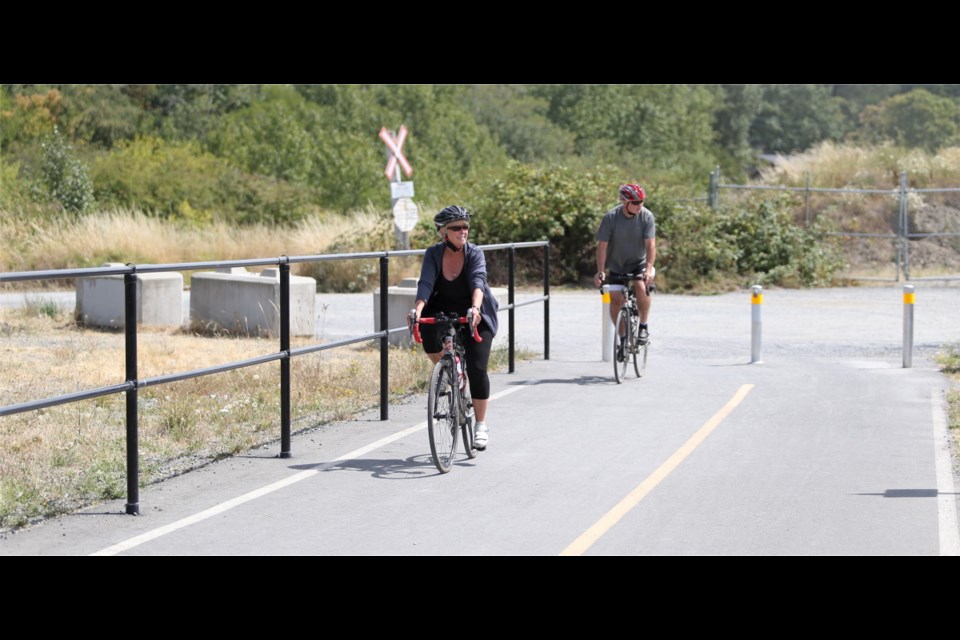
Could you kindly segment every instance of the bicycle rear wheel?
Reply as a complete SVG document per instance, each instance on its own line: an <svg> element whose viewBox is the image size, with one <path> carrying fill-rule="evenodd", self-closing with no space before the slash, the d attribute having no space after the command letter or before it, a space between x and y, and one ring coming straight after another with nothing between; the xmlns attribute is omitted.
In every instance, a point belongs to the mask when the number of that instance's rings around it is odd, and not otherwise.
<svg viewBox="0 0 960 640"><path fill-rule="evenodd" d="M615 325L614 342L614 350L613 359L615 379L618 384L624 382L626 371L628 361L631 356L629 346L632 342L631 336L632 328L629 321L629 310L625 307L619 311Z"/></svg>
<svg viewBox="0 0 960 640"><path fill-rule="evenodd" d="M428 394L428 431L432 456L437 469L442 473L449 472L456 452L459 424L458 407L459 403L458 392L452 359L445 355L434 367Z"/></svg>

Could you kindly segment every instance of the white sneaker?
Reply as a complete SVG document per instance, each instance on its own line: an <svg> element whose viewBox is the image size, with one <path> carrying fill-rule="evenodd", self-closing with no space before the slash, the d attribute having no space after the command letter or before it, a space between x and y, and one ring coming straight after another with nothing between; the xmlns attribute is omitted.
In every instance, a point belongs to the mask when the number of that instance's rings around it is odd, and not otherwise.
<svg viewBox="0 0 960 640"><path fill-rule="evenodd" d="M475 430L475 436L474 445L479 450L483 450L487 447L488 441L488 430L485 422L477 422Z"/></svg>

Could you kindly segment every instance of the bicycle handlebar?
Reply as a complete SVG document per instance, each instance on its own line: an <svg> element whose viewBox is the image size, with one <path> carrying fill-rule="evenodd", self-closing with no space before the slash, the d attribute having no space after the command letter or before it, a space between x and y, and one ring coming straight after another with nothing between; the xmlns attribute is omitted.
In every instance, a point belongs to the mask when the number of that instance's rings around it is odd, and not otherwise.
<svg viewBox="0 0 960 640"><path fill-rule="evenodd" d="M474 340L479 343L483 341L476 328L467 316L458 316L455 314L444 314L442 313L435 317L421 317L418 322L415 318L412 322L412 331L415 342L422 345L422 338L419 329L419 324L457 323L458 324L471 324L471 333Z"/></svg>

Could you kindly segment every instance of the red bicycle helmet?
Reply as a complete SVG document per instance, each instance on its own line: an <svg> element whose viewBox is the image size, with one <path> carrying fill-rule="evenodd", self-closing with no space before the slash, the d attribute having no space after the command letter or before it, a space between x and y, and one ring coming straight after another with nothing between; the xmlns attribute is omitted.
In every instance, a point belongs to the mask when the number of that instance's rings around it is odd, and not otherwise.
<svg viewBox="0 0 960 640"><path fill-rule="evenodd" d="M639 184L624 184L619 187L619 194L621 199L627 201L645 201L645 191Z"/></svg>

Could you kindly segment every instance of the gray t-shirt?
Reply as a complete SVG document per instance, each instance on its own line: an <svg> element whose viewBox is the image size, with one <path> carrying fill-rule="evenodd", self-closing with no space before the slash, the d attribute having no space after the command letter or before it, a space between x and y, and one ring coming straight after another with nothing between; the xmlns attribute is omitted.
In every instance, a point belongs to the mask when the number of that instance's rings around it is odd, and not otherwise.
<svg viewBox="0 0 960 640"><path fill-rule="evenodd" d="M604 215L596 235L597 241L604 241L608 243L604 268L607 272L626 273L633 273L646 262L646 240L656 236L656 225L654 215L646 207L641 207L641 213L630 219L623 214L623 206L619 205Z"/></svg>

